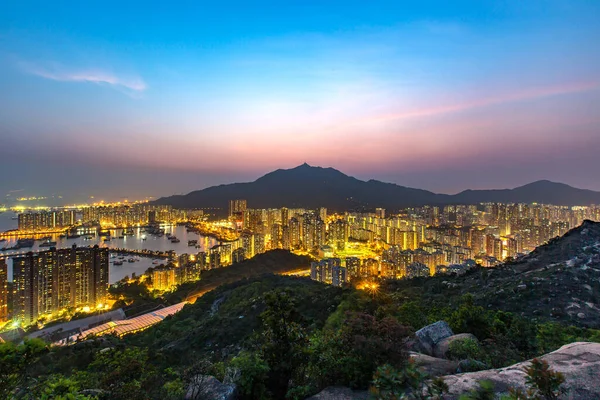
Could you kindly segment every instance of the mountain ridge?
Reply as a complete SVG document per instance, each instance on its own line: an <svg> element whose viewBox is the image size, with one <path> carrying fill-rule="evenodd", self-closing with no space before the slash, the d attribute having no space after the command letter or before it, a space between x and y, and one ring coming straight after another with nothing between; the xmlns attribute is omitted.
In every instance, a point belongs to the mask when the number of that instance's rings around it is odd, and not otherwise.
<svg viewBox="0 0 600 400"><path fill-rule="evenodd" d="M190 192L184 195L177 195L159 198L153 204L170 205L180 208L209 208L226 209L229 200L241 198L248 200L248 206L252 208L270 208L289 207L310 208L325 207L334 211L344 211L352 209L370 209L381 207L392 210L425 205L474 204L489 202L514 203L538 203L568 206L600 204L600 192L572 187L566 184L545 180L540 180L511 189L501 189L479 190L468 189L452 195L435 193L424 189L413 188L372 179L366 181L347 175L340 171L331 167L316 167L305 164L289 169L278 169L268 173L251 182L224 184Z"/></svg>

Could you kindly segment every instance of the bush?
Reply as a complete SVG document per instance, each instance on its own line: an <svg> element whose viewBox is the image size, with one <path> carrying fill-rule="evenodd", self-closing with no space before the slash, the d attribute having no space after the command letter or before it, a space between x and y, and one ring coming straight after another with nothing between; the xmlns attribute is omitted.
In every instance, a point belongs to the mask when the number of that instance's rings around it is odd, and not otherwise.
<svg viewBox="0 0 600 400"><path fill-rule="evenodd" d="M444 382L442 378L436 378L429 382L426 374L421 372L413 363L409 363L405 368L399 371L387 364L378 368L373 378L373 383L370 389L370 393L375 399L382 400L396 400L400 399L413 400L439 400L443 398L443 394L448 391L448 387Z"/></svg>
<svg viewBox="0 0 600 400"><path fill-rule="evenodd" d="M268 398L268 391L266 386L266 382L268 375L269 367L263 359L258 354L249 352L243 352L231 360L230 366L238 371L237 378L235 382L239 390L242 399L262 400Z"/></svg>
<svg viewBox="0 0 600 400"><path fill-rule="evenodd" d="M362 313L348 313L340 330L334 331L324 331L314 336L311 340L311 375L315 377L318 387L333 385L343 385L355 388L367 388L378 365L389 364L395 368L403 368L408 358L405 341L410 332L409 328L402 326L393 318L384 318L379 320L370 315Z"/></svg>
<svg viewBox="0 0 600 400"><path fill-rule="evenodd" d="M526 382L531 388L530 393L535 399L556 400L564 391L561 386L565 379L562 373L556 372L549 368L548 362L544 360L533 359L530 366L525 369L527 375Z"/></svg>
<svg viewBox="0 0 600 400"><path fill-rule="evenodd" d="M460 360L471 359L479 361L485 361L487 357L484 351L480 345L476 340L469 338L464 338L466 339L456 340L450 343L449 348L447 354L447 358L455 360Z"/></svg>

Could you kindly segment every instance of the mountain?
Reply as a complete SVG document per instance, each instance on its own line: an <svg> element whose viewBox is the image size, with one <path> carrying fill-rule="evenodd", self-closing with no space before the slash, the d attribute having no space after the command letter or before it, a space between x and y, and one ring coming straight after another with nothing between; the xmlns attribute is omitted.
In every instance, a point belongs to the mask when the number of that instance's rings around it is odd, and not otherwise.
<svg viewBox="0 0 600 400"><path fill-rule="evenodd" d="M600 192L574 188L564 184L547 181L539 181L513 189L493 190L467 190L455 195L437 194L426 190L411 188L375 180L362 181L332 168L312 167L306 163L291 169L279 169L263 176L253 182L219 185L181 195L166 197L157 200L152 204L171 205L178 208L212 208L221 209L220 215L226 212L228 201L234 199L246 199L250 208L264 208L295 207L310 208L325 207L333 211L343 211L353 209L370 209L381 207L391 210L424 205L473 204L484 202L528 203L534 202L559 205L579 205L600 204Z"/></svg>
<svg viewBox="0 0 600 400"><path fill-rule="evenodd" d="M582 189L578 189L565 184L553 182L546 180L541 180L523 186L512 189L492 190L467 190L452 196L453 201L459 204L472 204L484 202L517 203L538 203L570 206L575 205L581 205L598 204L600 200L600 192Z"/></svg>

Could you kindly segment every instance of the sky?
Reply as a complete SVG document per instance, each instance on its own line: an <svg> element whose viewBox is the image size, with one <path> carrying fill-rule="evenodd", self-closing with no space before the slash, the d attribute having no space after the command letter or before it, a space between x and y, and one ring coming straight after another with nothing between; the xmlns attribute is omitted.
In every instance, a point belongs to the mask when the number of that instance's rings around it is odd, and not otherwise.
<svg viewBox="0 0 600 400"><path fill-rule="evenodd" d="M290 168L303 163L334 168L362 179L375 179L446 193L470 189L516 187L542 178L600 191L600 45L600 2L594 0L398 1L174 1L170 2L122 1L18 1L3 2L0 12L0 195L63 195L67 198L138 198L183 193L221 183L250 181L276 168Z"/></svg>

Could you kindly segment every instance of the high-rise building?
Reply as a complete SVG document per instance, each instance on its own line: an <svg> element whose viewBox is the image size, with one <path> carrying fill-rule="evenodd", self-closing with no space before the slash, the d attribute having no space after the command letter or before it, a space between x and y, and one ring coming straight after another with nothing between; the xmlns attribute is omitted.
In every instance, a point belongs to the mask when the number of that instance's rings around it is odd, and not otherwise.
<svg viewBox="0 0 600 400"><path fill-rule="evenodd" d="M97 307L106 303L108 284L108 275L109 253L108 248L90 247L77 248L75 245L71 248L57 250L53 248L47 251L36 253L31 253L13 258L13 280L15 288L13 302L14 316L27 325L36 321L41 315L53 313L67 307Z"/></svg>
<svg viewBox="0 0 600 400"><path fill-rule="evenodd" d="M247 201L244 199L237 199L235 200L230 200L229 203L229 217L236 216L234 215L243 214L245 210L246 212L247 206Z"/></svg>
<svg viewBox="0 0 600 400"><path fill-rule="evenodd" d="M385 218L385 209L383 208L376 208L376 209L375 213L377 218L381 218L381 219Z"/></svg>
<svg viewBox="0 0 600 400"><path fill-rule="evenodd" d="M0 323L4 322L8 320L8 270L6 261L4 258L0 258Z"/></svg>

